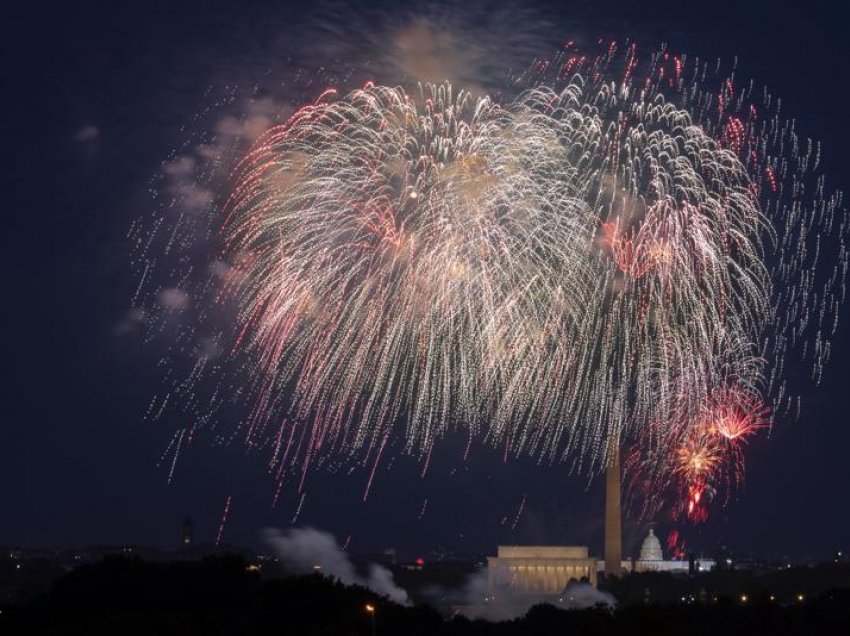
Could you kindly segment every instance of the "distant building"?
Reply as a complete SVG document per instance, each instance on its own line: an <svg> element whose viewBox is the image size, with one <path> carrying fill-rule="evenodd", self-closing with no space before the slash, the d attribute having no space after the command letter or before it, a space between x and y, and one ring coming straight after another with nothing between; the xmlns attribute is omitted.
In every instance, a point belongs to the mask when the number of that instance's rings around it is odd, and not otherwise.
<svg viewBox="0 0 850 636"><path fill-rule="evenodd" d="M641 546L638 560L634 564L632 570L636 572L661 571L671 571L682 570L687 572L690 564L686 561L665 561L660 542L651 527Z"/></svg>
<svg viewBox="0 0 850 636"><path fill-rule="evenodd" d="M596 558L589 556L587 547L581 546L498 546L496 557L488 557L488 573L490 595L498 595L500 591L507 591L512 594L545 595L557 596L561 594L571 580L579 581L585 580L595 587L597 582Z"/></svg>
<svg viewBox="0 0 850 636"><path fill-rule="evenodd" d="M641 546L638 560L622 560L622 572L670 572L689 573L691 569L690 560L665 560L660 542L651 527ZM715 563L714 559L694 558L694 572L706 572L714 569ZM605 567L605 561L599 561L597 567L599 571L603 571Z"/></svg>

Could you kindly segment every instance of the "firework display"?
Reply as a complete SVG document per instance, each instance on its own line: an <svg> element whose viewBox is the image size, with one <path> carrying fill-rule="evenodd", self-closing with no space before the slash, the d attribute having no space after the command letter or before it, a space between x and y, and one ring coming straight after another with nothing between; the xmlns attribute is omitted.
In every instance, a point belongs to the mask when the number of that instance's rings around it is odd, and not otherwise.
<svg viewBox="0 0 850 636"><path fill-rule="evenodd" d="M167 390L153 399L148 415L158 418L172 402L191 416L175 436L177 453L202 428L268 451L269 469L280 483L291 474L302 485L310 466L340 459L368 465L370 483L383 454L399 451L421 457L426 469L436 443L450 431L461 431L515 455L526 454L591 473L604 468L617 447L625 446L627 474L640 475L643 485L672 481L681 497L680 515L695 521L704 518L706 499L741 478L743 446L779 412L796 408L785 367L792 358L818 379L827 360L846 273L846 222L839 195L829 193L817 171L820 150L779 117L773 97L724 79L715 91L706 65L660 51L640 63L634 47L607 46L599 56L582 56L572 44L511 81L516 96L482 97L446 83L403 88L371 84L347 93L329 90L258 137L214 197L189 214L169 210L133 227L141 299L152 333L167 333L174 343L163 365ZM822 271L821 250L839 253L834 270Z"/></svg>

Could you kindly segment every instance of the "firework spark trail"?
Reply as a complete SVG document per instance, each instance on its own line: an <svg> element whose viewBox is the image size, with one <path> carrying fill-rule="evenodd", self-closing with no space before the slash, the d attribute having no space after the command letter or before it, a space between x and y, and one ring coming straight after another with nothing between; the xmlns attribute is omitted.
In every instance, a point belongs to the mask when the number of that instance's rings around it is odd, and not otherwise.
<svg viewBox="0 0 850 636"><path fill-rule="evenodd" d="M301 513L302 508L306 497L306 493L307 492L303 493L302 492L290 523L294 525L297 521Z"/></svg>
<svg viewBox="0 0 850 636"><path fill-rule="evenodd" d="M231 507L232 500L232 496L229 495L226 500L221 519L218 529L215 542L215 547L218 548L222 540L223 534L227 520Z"/></svg>
<svg viewBox="0 0 850 636"><path fill-rule="evenodd" d="M166 457L173 447L174 449L167 479L168 484L172 483L177 463L180 453L181 446L186 432L185 428L176 430L171 440L163 452L157 465L160 466L164 463Z"/></svg>
<svg viewBox="0 0 850 636"><path fill-rule="evenodd" d="M414 92L373 84L346 94L330 91L260 137L234 171L229 199L211 206L203 233L219 250L205 268L187 257L172 270L206 320L181 331L174 351L197 340L217 307L232 311L232 330L216 328L225 359L201 361L167 393L213 422L216 409L228 404L249 404L237 430L250 446L269 446L279 490L285 473L300 474L299 491L310 467L333 453L369 467L368 491L385 446L428 459L437 440L456 427L513 455L529 454L591 473L605 466L614 447L629 442L639 451L625 460L650 481L687 475L687 447L719 443L717 470L705 478L705 488L737 479L744 443L777 412L794 407L783 366L799 351L817 379L830 350L824 334L834 331L847 268L846 221L839 194L828 194L817 171L820 146L801 143L792 125L779 118L767 93L757 107L755 89L724 80L715 92L708 88L706 65L658 51L644 70L633 44L621 50L613 43L600 55L580 55L569 48L515 80L535 87L501 103L444 85L424 85ZM818 261L827 244L840 255L833 272L823 275ZM137 258L144 282L155 278L144 255ZM203 377L215 386L212 400L204 401ZM161 325L173 319L174 309L164 308ZM135 237L147 251L153 238ZM157 218L153 233L167 231Z"/></svg>
<svg viewBox="0 0 850 636"><path fill-rule="evenodd" d="M528 496L524 494L521 501L513 521L511 525L511 531L515 530L524 511L527 497Z"/></svg>

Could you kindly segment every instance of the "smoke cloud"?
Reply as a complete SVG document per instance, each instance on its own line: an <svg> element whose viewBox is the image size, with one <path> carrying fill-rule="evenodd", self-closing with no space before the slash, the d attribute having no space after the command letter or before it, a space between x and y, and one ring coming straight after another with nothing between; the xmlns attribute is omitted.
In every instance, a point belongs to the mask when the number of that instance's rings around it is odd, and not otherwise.
<svg viewBox="0 0 850 636"><path fill-rule="evenodd" d="M588 583L573 581L568 584L561 595L557 597L537 595L531 595L507 588L500 589L494 596L489 588L488 571L485 569L471 575L464 586L458 589L432 588L426 592L427 597L438 605L451 606L454 613L473 619L482 619L490 621L503 621L518 618L526 614L531 607L540 604L549 604L561 609L585 609L601 605L610 608L615 607L616 601L612 595L598 590Z"/></svg>
<svg viewBox="0 0 850 636"><path fill-rule="evenodd" d="M339 546L335 538L329 533L311 528L296 528L284 532L274 529L266 529L264 533L267 541L276 551L279 557L291 568L302 573L313 572L316 566L320 566L322 573L336 578L344 584L364 586L397 603L409 605L410 601L407 592L395 584L392 573L381 565L370 564L368 576L364 578L358 575L354 566L346 554Z"/></svg>

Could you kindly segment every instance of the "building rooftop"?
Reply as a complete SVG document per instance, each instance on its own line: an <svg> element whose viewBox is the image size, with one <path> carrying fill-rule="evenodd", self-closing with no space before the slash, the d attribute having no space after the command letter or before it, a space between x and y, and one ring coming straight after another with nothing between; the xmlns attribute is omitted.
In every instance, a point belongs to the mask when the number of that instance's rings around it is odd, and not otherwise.
<svg viewBox="0 0 850 636"><path fill-rule="evenodd" d="M498 558L533 558L556 559L587 559L589 554L588 547L584 546L498 546L497 554Z"/></svg>

